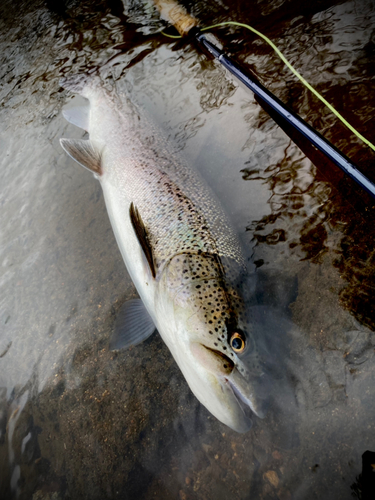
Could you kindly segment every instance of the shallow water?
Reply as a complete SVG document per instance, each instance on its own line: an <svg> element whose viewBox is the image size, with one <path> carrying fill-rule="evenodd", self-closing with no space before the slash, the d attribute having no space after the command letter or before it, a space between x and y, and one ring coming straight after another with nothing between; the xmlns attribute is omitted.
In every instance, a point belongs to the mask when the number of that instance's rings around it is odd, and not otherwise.
<svg viewBox="0 0 375 500"><path fill-rule="evenodd" d="M34 0L2 3L0 21L0 113L1 177L0 202L0 497L6 499L152 499L339 499L360 498L358 479L363 451L375 449L375 348L373 202L331 166L312 153L309 160L245 89L188 43L168 39L159 33L164 26L150 3L110 1L55 3ZM122 261L106 213L99 183L64 154L59 144L59 137L83 137L83 132L64 121L60 111L73 97L59 86L60 77L98 67L152 116L155 124L208 181L226 209L246 249L249 265L257 267L259 302L268 315L259 328L275 338L275 364L284 371L279 404L245 435L238 435L214 419L194 397L158 334L130 351L114 353L107 348L114 320L122 302L136 294ZM374 143L375 1L321 1L303 5L298 1L223 2L185 4L206 25L226 20L248 22L271 38L298 69L364 136ZM358 164L362 171L374 179L374 154L357 139L290 75L270 49L248 32L232 28L215 31L228 52L247 65L263 83Z"/></svg>

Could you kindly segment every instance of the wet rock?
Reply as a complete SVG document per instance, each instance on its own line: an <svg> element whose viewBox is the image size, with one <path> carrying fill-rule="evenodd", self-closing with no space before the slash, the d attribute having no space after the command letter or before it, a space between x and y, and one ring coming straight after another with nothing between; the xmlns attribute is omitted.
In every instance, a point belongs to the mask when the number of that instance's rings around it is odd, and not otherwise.
<svg viewBox="0 0 375 500"><path fill-rule="evenodd" d="M277 488L279 484L279 480L278 476L276 472L272 470L269 470L263 474L263 478L269 482L274 488Z"/></svg>

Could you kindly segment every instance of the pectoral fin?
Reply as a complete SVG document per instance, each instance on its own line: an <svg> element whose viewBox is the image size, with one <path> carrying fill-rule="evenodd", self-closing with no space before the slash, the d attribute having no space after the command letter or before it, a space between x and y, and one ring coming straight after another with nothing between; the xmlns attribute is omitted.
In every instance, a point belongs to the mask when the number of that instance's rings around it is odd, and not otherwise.
<svg viewBox="0 0 375 500"><path fill-rule="evenodd" d="M154 261L152 249L146 228L144 224L137 208L136 208L132 202L129 209L131 222L133 226L136 235L144 253L150 268L153 278L155 278L156 274L155 266Z"/></svg>
<svg viewBox="0 0 375 500"><path fill-rule="evenodd" d="M141 299L134 299L125 303L123 307L120 311L116 319L114 332L110 344L110 349L115 350L122 349L137 345L149 337L155 330L155 326Z"/></svg>
<svg viewBox="0 0 375 500"><path fill-rule="evenodd" d="M91 141L87 140L79 140L67 139L63 138L59 140L61 145L68 155L81 165L96 174L100 175L102 174L101 161L101 157L100 153L92 146Z"/></svg>

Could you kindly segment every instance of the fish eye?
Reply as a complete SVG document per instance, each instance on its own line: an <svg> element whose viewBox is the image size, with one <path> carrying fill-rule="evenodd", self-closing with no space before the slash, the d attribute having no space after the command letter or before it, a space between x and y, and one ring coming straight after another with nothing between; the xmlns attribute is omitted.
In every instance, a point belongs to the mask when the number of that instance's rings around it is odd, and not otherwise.
<svg viewBox="0 0 375 500"><path fill-rule="evenodd" d="M241 337L239 333L235 332L236 333L233 333L230 339L230 345L235 352L237 353L241 353L244 351L245 347L245 342L243 338Z"/></svg>

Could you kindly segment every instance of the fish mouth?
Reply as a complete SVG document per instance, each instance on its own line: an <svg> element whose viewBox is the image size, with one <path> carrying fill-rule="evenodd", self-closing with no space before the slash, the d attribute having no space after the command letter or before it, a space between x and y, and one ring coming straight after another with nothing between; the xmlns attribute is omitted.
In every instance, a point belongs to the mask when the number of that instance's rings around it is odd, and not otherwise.
<svg viewBox="0 0 375 500"><path fill-rule="evenodd" d="M229 377L224 378L227 385L232 392L238 404L246 417L250 419L254 415L262 419L266 417L268 406L268 401L258 396L256 388L257 384L256 378L252 383L248 382L247 384L251 390L244 390L241 386L246 381L236 368L235 368Z"/></svg>
<svg viewBox="0 0 375 500"><path fill-rule="evenodd" d="M235 367L235 363L227 356L223 353L217 350L202 344L201 344L205 349L219 358L223 363L223 365L226 369L226 373L218 377L222 379L225 385L232 393L237 403L247 419L251 420L251 418L254 414L260 418L264 418L266 414L266 408L265 401L256 396L256 392L255 388L256 384L256 378L252 381L248 381L240 374L239 370Z"/></svg>
<svg viewBox="0 0 375 500"><path fill-rule="evenodd" d="M235 360L231 360L227 355L214 348L206 346L200 342L191 342L188 356L180 356L180 366L191 389L202 404L220 421L237 432L242 433L246 432L252 427L253 415L263 416L261 410L263 393L259 392L258 377L254 375L242 376ZM191 369L192 364L196 369ZM246 369L244 373L249 374Z"/></svg>
<svg viewBox="0 0 375 500"><path fill-rule="evenodd" d="M223 353L217 350L207 346L203 344L201 344L202 346L203 347L217 356L223 360L227 366L227 367L229 370L233 370L234 368L234 362L227 356Z"/></svg>
<svg viewBox="0 0 375 500"><path fill-rule="evenodd" d="M258 416L251 406L252 406L249 401L232 382L231 382L229 378L224 378L224 379L226 383L229 387L233 394L238 404L247 419L251 420L251 418L254 414Z"/></svg>

